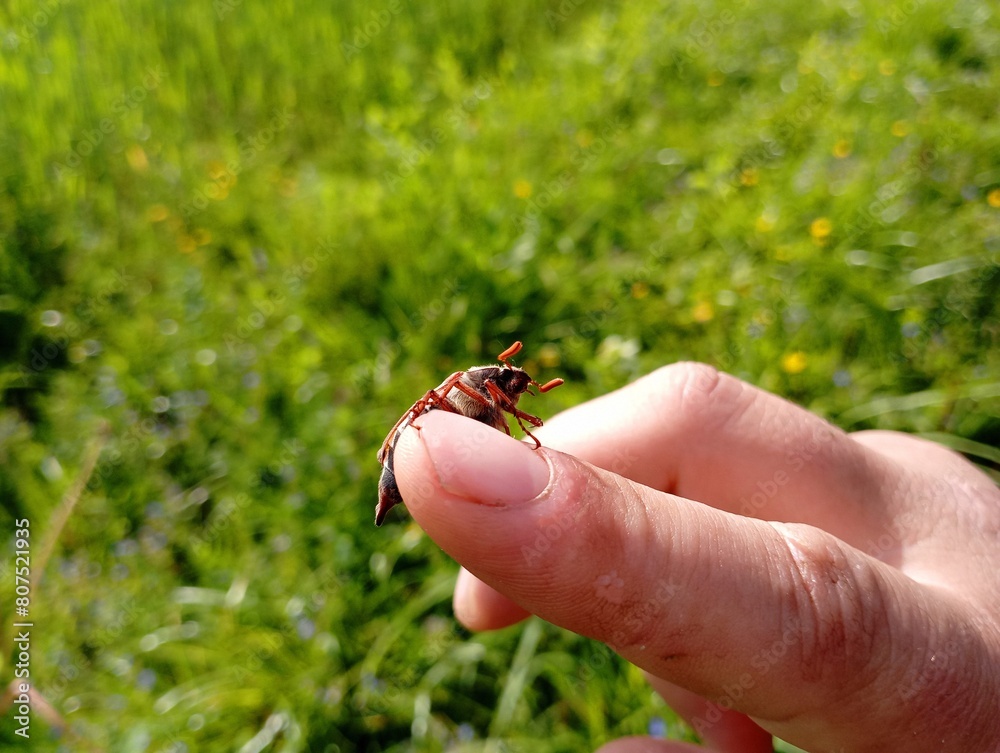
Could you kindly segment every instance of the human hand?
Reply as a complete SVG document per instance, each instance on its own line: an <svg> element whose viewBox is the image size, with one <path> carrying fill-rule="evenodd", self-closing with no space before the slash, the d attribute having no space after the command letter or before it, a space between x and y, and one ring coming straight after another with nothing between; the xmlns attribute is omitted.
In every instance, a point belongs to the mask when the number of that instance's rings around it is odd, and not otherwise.
<svg viewBox="0 0 1000 753"><path fill-rule="evenodd" d="M700 364L676 364L551 419L537 434L544 446L539 450L463 417L438 411L421 417L401 438L394 457L398 484L412 516L463 568L455 594L455 615L472 630L501 628L532 614L604 643L644 670L653 686L717 751L772 751L772 734L810 751L983 751L1000 749L1000 493L988 478L951 450L906 435L888 432L845 433L799 407ZM602 753L645 753L698 749L683 743L628 737L601 748Z"/></svg>

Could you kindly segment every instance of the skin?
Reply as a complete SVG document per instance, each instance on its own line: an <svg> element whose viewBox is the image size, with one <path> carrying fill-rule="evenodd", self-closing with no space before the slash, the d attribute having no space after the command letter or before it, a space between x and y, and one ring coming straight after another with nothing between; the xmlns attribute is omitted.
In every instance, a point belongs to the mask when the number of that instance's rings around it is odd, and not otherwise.
<svg viewBox="0 0 1000 753"><path fill-rule="evenodd" d="M458 415L437 411L415 421L420 430L403 432L394 459L400 491L413 517L463 567L453 600L457 619L473 630L499 629L532 615L603 642L645 671L651 684L699 733L707 748L718 751L771 752L773 734L809 751L1000 751L1000 490L963 457L932 443L889 431L847 434L797 406L700 364L674 364L619 390L559 415L537 432L541 450ZM607 744L600 753L657 753L698 750L688 744L630 737Z"/></svg>

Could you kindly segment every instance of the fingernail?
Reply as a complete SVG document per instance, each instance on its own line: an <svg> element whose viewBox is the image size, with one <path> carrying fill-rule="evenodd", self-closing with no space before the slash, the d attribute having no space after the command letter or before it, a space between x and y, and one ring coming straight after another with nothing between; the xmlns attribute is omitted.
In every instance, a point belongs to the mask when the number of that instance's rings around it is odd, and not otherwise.
<svg viewBox="0 0 1000 753"><path fill-rule="evenodd" d="M529 443L518 441L495 429L466 417L440 411L435 411L419 419L419 434L444 489L454 495L487 506L513 506L530 501L539 496L549 483L550 471L548 463Z"/></svg>

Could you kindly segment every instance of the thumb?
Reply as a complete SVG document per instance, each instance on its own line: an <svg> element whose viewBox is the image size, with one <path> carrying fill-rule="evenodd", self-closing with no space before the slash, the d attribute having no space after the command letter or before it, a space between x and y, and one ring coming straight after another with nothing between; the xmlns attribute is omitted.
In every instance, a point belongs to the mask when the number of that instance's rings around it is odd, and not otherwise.
<svg viewBox="0 0 1000 753"><path fill-rule="evenodd" d="M575 632L601 640L655 675L684 666L691 681L709 654L717 665L730 630L735 625L742 636L758 633L758 644L781 622L755 604L774 600L765 593L750 593L746 572L761 569L761 541L768 524L735 516L645 487L545 447L536 450L485 425L439 410L419 418L413 431L404 431L395 450L395 475L408 509L425 531L446 551L471 572L528 611ZM742 528L735 537L725 527ZM731 562L720 559L723 547Z"/></svg>
<svg viewBox="0 0 1000 753"><path fill-rule="evenodd" d="M464 417L437 411L421 417L400 439L395 452L395 469L402 496L415 519L441 547L476 576L529 611L570 630L605 642L628 660L655 675L730 708L753 716L761 725L792 743L801 740L851 749L925 727L935 705L948 702L947 686L936 696L936 678L931 678L907 704L885 702L899 693L899 677L913 669L892 664L906 646L933 646L943 634L962 634L958 626L969 619L954 603L936 600L902 574L810 526L772 523L743 517L654 490L547 448L537 449ZM942 682L964 668L951 661ZM969 657L982 655L964 646Z"/></svg>

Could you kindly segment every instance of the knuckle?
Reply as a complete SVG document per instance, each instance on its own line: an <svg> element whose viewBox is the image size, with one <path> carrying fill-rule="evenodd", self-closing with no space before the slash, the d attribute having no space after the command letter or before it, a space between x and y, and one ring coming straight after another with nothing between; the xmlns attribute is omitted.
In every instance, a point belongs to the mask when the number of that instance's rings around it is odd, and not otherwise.
<svg viewBox="0 0 1000 753"><path fill-rule="evenodd" d="M833 537L808 525L773 523L787 549L788 560L780 571L786 622L795 639L789 656L798 663L804 684L817 688L838 688L837 703L843 715L871 712L874 698L886 730L907 728L915 735L924 734L966 742L964 749L985 749L980 722L985 707L995 708L998 692L995 652L983 635L977 608L959 601L940 602L940 593L931 596L901 576L895 581L889 569L856 553ZM829 697L818 693L805 703L829 709Z"/></svg>
<svg viewBox="0 0 1000 753"><path fill-rule="evenodd" d="M677 428L685 432L714 430L742 414L750 404L753 393L745 383L706 364L694 362L680 362L660 368L643 380L643 386L650 391L649 399L671 415Z"/></svg>
<svg viewBox="0 0 1000 753"><path fill-rule="evenodd" d="M770 523L778 533L785 548L785 556L779 580L784 624L793 625L798 633L799 662L803 679L810 682L840 683L846 690L870 678L869 669L888 639L888 614L883 584L870 563L861 562L831 535L805 524Z"/></svg>

